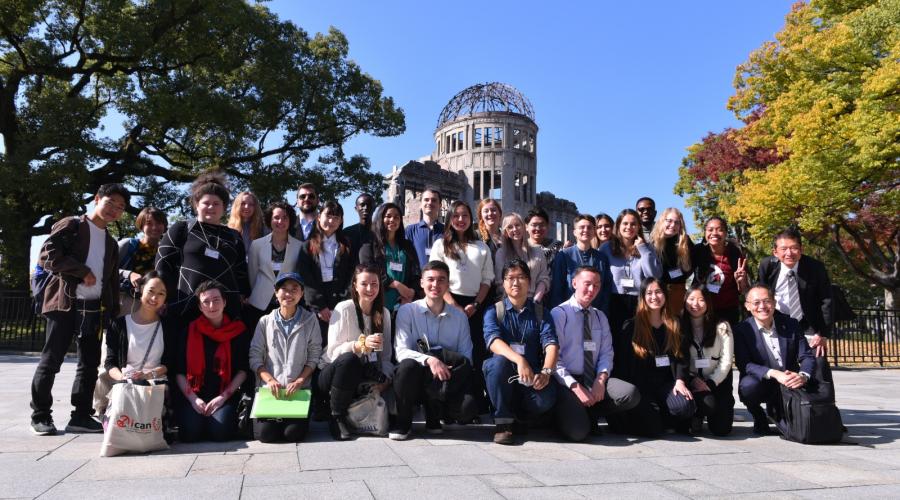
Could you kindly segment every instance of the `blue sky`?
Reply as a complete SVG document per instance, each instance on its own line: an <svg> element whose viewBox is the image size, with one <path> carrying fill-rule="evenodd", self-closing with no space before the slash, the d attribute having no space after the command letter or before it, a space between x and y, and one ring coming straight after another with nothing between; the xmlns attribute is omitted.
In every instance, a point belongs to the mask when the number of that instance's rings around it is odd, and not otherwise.
<svg viewBox="0 0 900 500"><path fill-rule="evenodd" d="M330 25L340 29L349 39L350 55L364 70L382 82L385 90L406 112L407 133L393 138L359 137L348 145L347 152L368 155L375 169L382 172L432 152L434 128L441 109L455 93L475 83L501 81L516 87L532 101L539 127L537 188L574 201L581 211L616 213L645 194L655 198L659 209L670 206L684 208L683 200L671 193L685 149L708 133L737 123L724 104L732 93L735 69L756 48L782 28L791 1L740 2L695 1L691 2L365 2L276 0L265 5L311 33L327 31Z"/></svg>
<svg viewBox="0 0 900 500"><path fill-rule="evenodd" d="M672 192L685 149L708 133L737 123L733 115L725 109L737 65L745 61L750 53L782 28L791 1L737 2L694 1L690 2L412 2L276 0L263 3L283 19L290 20L311 34L337 27L349 38L350 58L383 84L385 92L406 112L406 133L393 138L356 137L346 146L345 153L368 155L375 170L386 174L394 166L432 153L433 133L440 110L457 92L476 83L500 81L517 87L533 104L539 129L537 189L574 201L581 211L616 213L646 194L656 199L658 209L673 206L684 209L683 200ZM350 198L343 200L349 225L357 220ZM32 264L36 259L43 237L33 239ZM691 227L692 214L684 213Z"/></svg>

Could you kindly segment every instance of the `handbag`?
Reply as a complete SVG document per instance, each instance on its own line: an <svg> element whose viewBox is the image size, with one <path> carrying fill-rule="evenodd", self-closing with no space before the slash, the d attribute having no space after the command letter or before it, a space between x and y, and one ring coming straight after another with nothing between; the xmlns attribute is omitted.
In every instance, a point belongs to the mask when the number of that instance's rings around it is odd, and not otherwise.
<svg viewBox="0 0 900 500"><path fill-rule="evenodd" d="M365 434L379 436L387 436L389 428L388 409L384 400L377 391L371 390L369 393L353 401L348 409L347 419L355 431L359 434Z"/></svg>
<svg viewBox="0 0 900 500"><path fill-rule="evenodd" d="M139 453L160 450L168 448L164 435L162 416L165 401L166 383L151 380L138 383L128 380L114 383L110 396L110 404L107 411L108 423L105 430L100 452L100 456L108 457L130 452Z"/></svg>

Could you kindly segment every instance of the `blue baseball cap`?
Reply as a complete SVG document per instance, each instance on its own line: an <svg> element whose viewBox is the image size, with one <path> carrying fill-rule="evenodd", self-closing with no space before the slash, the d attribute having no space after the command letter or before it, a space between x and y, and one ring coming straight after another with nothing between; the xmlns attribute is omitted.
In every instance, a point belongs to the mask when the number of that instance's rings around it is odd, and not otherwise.
<svg viewBox="0 0 900 500"><path fill-rule="evenodd" d="M274 284L274 288L277 289L284 283L287 281L294 281L298 283L304 289L304 284L302 278L298 273L294 272L287 272L279 275L276 279Z"/></svg>

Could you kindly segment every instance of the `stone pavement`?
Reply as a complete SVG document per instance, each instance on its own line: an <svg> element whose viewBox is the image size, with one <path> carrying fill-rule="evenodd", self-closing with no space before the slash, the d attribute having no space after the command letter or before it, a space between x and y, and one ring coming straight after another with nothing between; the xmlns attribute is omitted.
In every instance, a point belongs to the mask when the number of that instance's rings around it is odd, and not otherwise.
<svg viewBox="0 0 900 500"><path fill-rule="evenodd" d="M492 444L491 426L447 432L436 439L426 439L421 432L405 443L378 438L360 438L351 442L332 442L323 423L315 423L307 441L298 445L235 442L219 444L174 445L170 450L146 455L99 458L101 435L62 435L40 438L29 434L29 386L37 358L0 355L0 490L1 498L75 498L132 500L143 498L289 499L425 498L618 498L623 497L662 498L748 497L753 498L899 498L900 488L900 370L835 371L838 401L849 432L844 444L829 446L803 446L772 437L752 437L746 411L740 406L733 436L722 439L670 435L658 440L630 439L608 434L585 443L564 443L548 432L532 432L526 444L508 447ZM56 380L55 412L58 427L65 427L70 409L68 397L75 365L69 360Z"/></svg>

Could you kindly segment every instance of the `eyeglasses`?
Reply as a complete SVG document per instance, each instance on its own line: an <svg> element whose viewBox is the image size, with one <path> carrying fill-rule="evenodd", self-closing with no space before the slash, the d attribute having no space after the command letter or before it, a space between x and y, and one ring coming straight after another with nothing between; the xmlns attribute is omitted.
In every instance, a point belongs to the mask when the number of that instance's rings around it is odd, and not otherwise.
<svg viewBox="0 0 900 500"><path fill-rule="evenodd" d="M504 281L511 283L519 283L524 281L528 281L529 278L525 276L509 276L505 278L504 277Z"/></svg>
<svg viewBox="0 0 900 500"><path fill-rule="evenodd" d="M748 304L754 308L757 308L761 306L770 306L774 304L774 300L770 299L761 299L763 300L747 301L747 305Z"/></svg>

